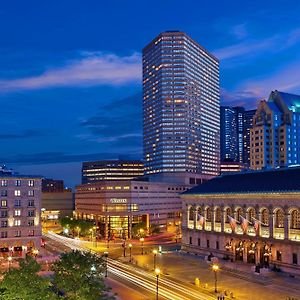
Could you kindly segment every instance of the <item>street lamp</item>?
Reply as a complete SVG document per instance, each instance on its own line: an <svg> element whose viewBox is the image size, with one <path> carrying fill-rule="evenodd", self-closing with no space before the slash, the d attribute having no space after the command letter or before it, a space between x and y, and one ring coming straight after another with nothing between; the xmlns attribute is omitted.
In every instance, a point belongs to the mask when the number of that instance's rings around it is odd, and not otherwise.
<svg viewBox="0 0 300 300"><path fill-rule="evenodd" d="M130 257L129 262L133 261L132 260L132 244L131 243L128 245L130 253Z"/></svg>
<svg viewBox="0 0 300 300"><path fill-rule="evenodd" d="M156 300L158 300L158 293L159 295L158 291L159 283L159 278L160 272L161 272L159 268L155 268L156 280Z"/></svg>
<svg viewBox="0 0 300 300"><path fill-rule="evenodd" d="M142 237L143 237L144 229L142 228L139 229L140 235Z"/></svg>
<svg viewBox="0 0 300 300"><path fill-rule="evenodd" d="M152 252L153 252L153 259L154 271L156 268L156 257L158 252L155 248Z"/></svg>
<svg viewBox="0 0 300 300"><path fill-rule="evenodd" d="M10 271L11 266L12 258L10 255L8 258L8 265Z"/></svg>
<svg viewBox="0 0 300 300"><path fill-rule="evenodd" d="M140 238L141 246L141 254L143 255L144 254L143 250L144 242L144 238L142 237Z"/></svg>
<svg viewBox="0 0 300 300"><path fill-rule="evenodd" d="M104 252L105 262L105 277L108 277L108 252L106 252L108 251Z"/></svg>
<svg viewBox="0 0 300 300"><path fill-rule="evenodd" d="M217 264L213 264L212 267L213 272L214 270L215 278L215 291L217 294L217 273L219 270L219 266Z"/></svg>

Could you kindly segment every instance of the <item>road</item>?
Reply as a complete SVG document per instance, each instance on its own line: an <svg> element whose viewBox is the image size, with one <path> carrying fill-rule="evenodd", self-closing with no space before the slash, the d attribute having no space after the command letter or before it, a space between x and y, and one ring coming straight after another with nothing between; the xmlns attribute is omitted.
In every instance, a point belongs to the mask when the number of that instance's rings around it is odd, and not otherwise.
<svg viewBox="0 0 300 300"><path fill-rule="evenodd" d="M122 281L127 282L138 287L139 289L143 289L148 292L155 293L156 291L156 278L155 274L140 269L135 266L126 264L122 262L108 258L108 269L109 273L114 275L114 277L122 279ZM217 298L196 290L193 286L173 280L162 274L159 278L159 295L162 300L168 299L173 300L206 300L215 299ZM83 251L87 251L86 242L72 239L55 234L49 231L46 235L50 239L51 239L72 249Z"/></svg>

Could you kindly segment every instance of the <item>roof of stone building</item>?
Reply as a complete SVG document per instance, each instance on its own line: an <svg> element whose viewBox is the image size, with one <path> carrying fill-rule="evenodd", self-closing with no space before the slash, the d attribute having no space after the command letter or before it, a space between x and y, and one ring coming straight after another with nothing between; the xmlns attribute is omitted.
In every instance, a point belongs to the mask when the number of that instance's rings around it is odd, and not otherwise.
<svg viewBox="0 0 300 300"><path fill-rule="evenodd" d="M183 193L183 195L202 194L217 194L240 193L259 193L296 191L300 191L300 167L291 167L289 168L270 170L258 171L244 172L227 175L218 176Z"/></svg>

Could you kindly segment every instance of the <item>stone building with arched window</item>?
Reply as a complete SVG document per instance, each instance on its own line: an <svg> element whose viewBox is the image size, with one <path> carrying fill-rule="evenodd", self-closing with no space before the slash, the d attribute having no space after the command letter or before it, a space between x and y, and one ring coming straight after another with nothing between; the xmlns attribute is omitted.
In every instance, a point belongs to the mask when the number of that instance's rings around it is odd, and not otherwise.
<svg viewBox="0 0 300 300"><path fill-rule="evenodd" d="M182 194L183 209L182 222L182 250L207 255L211 253L218 257L267 267L275 265L283 271L300 274L300 167L283 169L258 171L219 176Z"/></svg>

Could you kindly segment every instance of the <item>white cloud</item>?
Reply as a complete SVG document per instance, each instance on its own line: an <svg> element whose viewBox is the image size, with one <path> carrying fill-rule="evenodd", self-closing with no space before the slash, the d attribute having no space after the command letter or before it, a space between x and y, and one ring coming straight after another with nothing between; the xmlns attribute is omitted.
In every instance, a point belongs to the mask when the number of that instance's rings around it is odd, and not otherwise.
<svg viewBox="0 0 300 300"><path fill-rule="evenodd" d="M105 54L101 52L89 52L81 52L81 56L76 60L68 61L63 67L51 68L39 75L35 76L16 79L4 79L0 80L0 92L6 92L22 90L31 90L51 87L82 86L105 85L112 85L116 86L141 81L141 54L135 53L130 56L118 56L114 54Z"/></svg>

